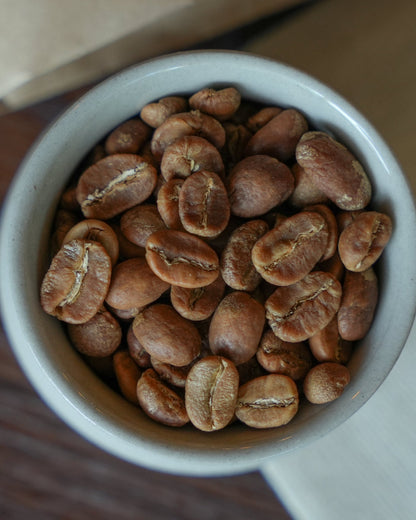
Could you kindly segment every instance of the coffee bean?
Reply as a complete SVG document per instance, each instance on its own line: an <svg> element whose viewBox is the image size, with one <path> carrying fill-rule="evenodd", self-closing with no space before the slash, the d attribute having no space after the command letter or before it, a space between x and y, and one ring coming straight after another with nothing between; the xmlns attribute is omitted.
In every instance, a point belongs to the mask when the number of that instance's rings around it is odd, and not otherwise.
<svg viewBox="0 0 416 520"><path fill-rule="evenodd" d="M240 387L237 400L235 413L238 419L247 425L256 428L267 428L283 426L292 420L298 411L299 403L299 399L297 387L294 381L287 376L279 374L269 374L252 380Z"/></svg>
<svg viewBox="0 0 416 520"><path fill-rule="evenodd" d="M188 233L174 230L163 230L153 233L149 238L146 245L146 258L150 267L157 276L166 282L183 287L192 288L205 286L210 284L218 277L219 271L219 262L218 257L214 250L199 238Z"/></svg>
<svg viewBox="0 0 416 520"><path fill-rule="evenodd" d="M133 330L134 334L146 351L152 356L160 361L176 366L184 366L189 364L197 357L200 352L201 344L201 339L197 329L192 323L182 317L170 306L166 304L153 304L145 309L136 316L133 323Z"/></svg>
<svg viewBox="0 0 416 520"><path fill-rule="evenodd" d="M141 375L141 371L133 359L126 350L120 350L113 354L113 366L119 388L122 395L130 402L134 404L138 404L137 389L137 384Z"/></svg>
<svg viewBox="0 0 416 520"><path fill-rule="evenodd" d="M150 368L145 371L141 376L137 384L137 395L140 406L146 414L154 420L165 425L176 427L180 427L189 422L183 398L164 383L162 381L154 370Z"/></svg>
<svg viewBox="0 0 416 520"><path fill-rule="evenodd" d="M318 404L324 404L332 401L341 396L345 388L350 383L350 374L347 367L338 363L330 362L325 363L321 363L312 368L307 375L304 381L303 388L305 396L311 403Z"/></svg>
<svg viewBox="0 0 416 520"><path fill-rule="evenodd" d="M298 282L286 287L278 287L265 303L266 315L270 326L276 336L284 341L293 342L303 341L311 337L328 324L339 309L342 292L341 284L332 274L316 271L306 276Z"/></svg>
<svg viewBox="0 0 416 520"><path fill-rule="evenodd" d="M186 380L185 395L185 403L187 412L192 424L202 431L212 431L221 429L228 425L233 417L238 391L239 376L236 367L229 359L219 356L208 356L197 362L191 369Z"/></svg>

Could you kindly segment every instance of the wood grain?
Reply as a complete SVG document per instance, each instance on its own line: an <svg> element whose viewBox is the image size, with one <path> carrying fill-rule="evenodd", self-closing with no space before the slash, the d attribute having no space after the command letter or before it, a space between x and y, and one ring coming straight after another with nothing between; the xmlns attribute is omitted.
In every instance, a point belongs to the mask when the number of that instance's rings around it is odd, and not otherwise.
<svg viewBox="0 0 416 520"><path fill-rule="evenodd" d="M277 520L287 520L291 518L258 472L227 478L193 478L172 476L140 468L107 454L89 443L75 433L51 412L35 393L16 362L2 328L0 334L0 518L6 520L40 519L79 520L95 518L102 520L115 518L119 520L139 519L186 519L213 520L219 518L246 520L269 518ZM88 88L84 88L17 112L0 117L0 200L2 201L16 169L30 146L48 124L64 109Z"/></svg>

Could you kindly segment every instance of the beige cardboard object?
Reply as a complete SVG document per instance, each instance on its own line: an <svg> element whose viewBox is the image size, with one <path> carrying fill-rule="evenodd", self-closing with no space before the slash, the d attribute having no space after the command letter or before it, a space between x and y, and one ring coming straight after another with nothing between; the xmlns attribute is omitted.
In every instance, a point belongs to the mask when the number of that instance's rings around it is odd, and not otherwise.
<svg viewBox="0 0 416 520"><path fill-rule="evenodd" d="M1 15L0 20L0 98L5 110L16 109L72 88L98 80L128 65L153 56L182 49L219 35L227 31L303 2L298 0L167 0L42 0L0 0Z"/></svg>

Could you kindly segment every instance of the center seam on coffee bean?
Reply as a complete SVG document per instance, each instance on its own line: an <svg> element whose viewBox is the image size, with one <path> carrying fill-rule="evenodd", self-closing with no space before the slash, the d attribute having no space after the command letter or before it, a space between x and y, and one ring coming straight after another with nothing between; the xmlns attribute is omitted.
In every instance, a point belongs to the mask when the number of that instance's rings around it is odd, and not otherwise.
<svg viewBox="0 0 416 520"><path fill-rule="evenodd" d="M296 238L291 244L289 251L285 252L279 258L275 260L271 263L262 268L266 271L270 271L274 269L278 266L280 262L284 260L291 255L296 248L302 245L306 241L312 237L318 234L324 228L326 224L322 224L318 229L313 229L305 233L300 233Z"/></svg>
<svg viewBox="0 0 416 520"><path fill-rule="evenodd" d="M75 275L75 279L70 290L63 300L58 304L58 307L63 307L66 305L72 304L77 298L79 294L83 281L88 270L88 266L89 256L88 249L89 243L85 244L84 253L82 259L81 264L78 269L74 271ZM71 251L71 247L68 247L68 245L64 245L64 248Z"/></svg>
<svg viewBox="0 0 416 520"><path fill-rule="evenodd" d="M202 202L202 206L203 206L201 214L200 222L200 226L205 229L207 227L208 223L208 206L212 190L214 186L214 184L213 179L209 178L207 184L204 194Z"/></svg>
<svg viewBox="0 0 416 520"><path fill-rule="evenodd" d="M282 399L277 398L273 397L268 397L266 398L259 398L252 402L247 402L241 401L237 404L239 408L243 408L261 409L259 410L274 408L284 408L290 406L295 403L296 399L293 397Z"/></svg>
<svg viewBox="0 0 416 520"><path fill-rule="evenodd" d="M195 260L194 260L179 256L171 259L170 260L164 250L161 249L154 246L150 246L149 250L154 252L159 255L166 264L170 266L177 264L184 263L197 267L201 268L202 270L209 271L216 271L218 268L218 266L211 264L204 264Z"/></svg>
<svg viewBox="0 0 416 520"><path fill-rule="evenodd" d="M277 313L273 313L269 308L267 314L267 319L273 319L275 323L283 322L295 314L299 307L301 307L304 303L315 299L323 292L330 288L334 283L331 281L319 288L315 293L296 302L286 314L282 316L278 316Z"/></svg>
<svg viewBox="0 0 416 520"><path fill-rule="evenodd" d="M107 186L102 189L96 188L93 193L89 194L86 199L82 202L81 207L83 208L91 206L100 202L106 195L110 194L113 190L118 189L122 186L124 186L138 177L148 165L147 163L143 162L131 169L119 172L120 174L109 182Z"/></svg>

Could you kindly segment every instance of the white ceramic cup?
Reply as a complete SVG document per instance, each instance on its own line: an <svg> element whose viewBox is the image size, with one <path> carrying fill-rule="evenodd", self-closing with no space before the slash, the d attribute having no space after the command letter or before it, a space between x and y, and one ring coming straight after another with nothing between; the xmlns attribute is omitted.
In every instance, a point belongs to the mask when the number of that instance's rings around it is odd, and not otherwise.
<svg viewBox="0 0 416 520"><path fill-rule="evenodd" d="M115 75L87 93L54 122L33 147L17 173L3 208L0 242L0 277L2 318L11 345L26 375L42 398L66 423L91 442L119 457L147 468L178 474L202 476L227 475L255 469L266 459L311 443L346 420L369 399L389 373L404 345L414 317L416 300L416 224L414 204L407 181L388 147L369 122L338 94L309 76L275 61L239 52L197 51L170 55L145 62ZM303 404L297 416L287 425L278 429L256 430L236 424L215 433L198 432L190 426L179 429L170 428L154 422L111 390L95 376L70 345L60 323L44 313L39 304L39 286L47 265L47 244L53 216L61 193L75 167L90 148L120 122L137 114L143 105L168 95L192 93L206 86L220 87L235 85L245 98L271 105L296 108L303 112L312 126L333 134L354 152L368 173L374 188L372 207L390 214L394 225L394 233L378 267L380 282L380 298L374 323L367 337L357 345L350 363L351 382L340 399L327 405Z"/></svg>

